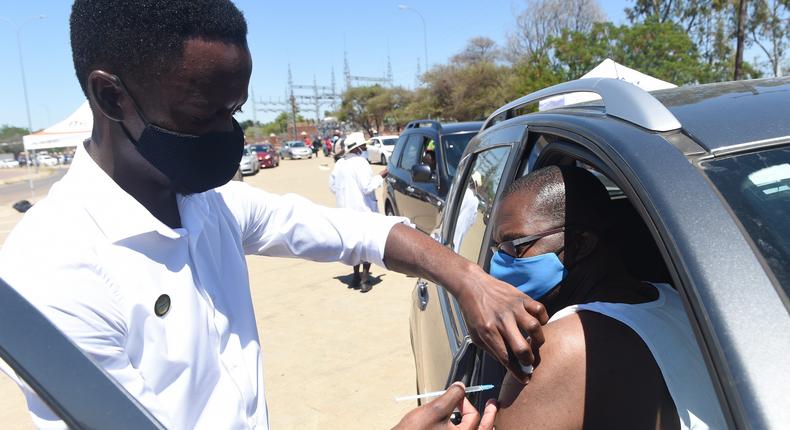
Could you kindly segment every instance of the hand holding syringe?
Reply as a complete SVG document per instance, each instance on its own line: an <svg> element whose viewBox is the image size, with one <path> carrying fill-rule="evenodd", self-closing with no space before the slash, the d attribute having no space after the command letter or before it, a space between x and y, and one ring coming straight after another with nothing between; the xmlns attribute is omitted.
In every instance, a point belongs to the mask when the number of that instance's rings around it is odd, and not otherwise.
<svg viewBox="0 0 790 430"><path fill-rule="evenodd" d="M437 391L415 395L404 396L396 397L394 401L403 401L420 399L440 396L446 393L448 390L440 390L442 391ZM494 385L488 384L484 385L478 385L465 388L465 394L484 391L489 390L494 388Z"/></svg>

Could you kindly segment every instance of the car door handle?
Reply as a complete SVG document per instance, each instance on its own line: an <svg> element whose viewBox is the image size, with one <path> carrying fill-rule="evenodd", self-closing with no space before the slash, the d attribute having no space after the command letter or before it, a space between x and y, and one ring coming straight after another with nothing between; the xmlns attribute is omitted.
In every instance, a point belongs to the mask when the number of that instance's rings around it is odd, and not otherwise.
<svg viewBox="0 0 790 430"><path fill-rule="evenodd" d="M429 299L428 290L428 286L427 282L423 280L419 280L417 283L417 287L418 305L421 311L426 309Z"/></svg>
<svg viewBox="0 0 790 430"><path fill-rule="evenodd" d="M415 188L411 186L407 186L406 189L407 192L409 193L413 193L415 190Z"/></svg>

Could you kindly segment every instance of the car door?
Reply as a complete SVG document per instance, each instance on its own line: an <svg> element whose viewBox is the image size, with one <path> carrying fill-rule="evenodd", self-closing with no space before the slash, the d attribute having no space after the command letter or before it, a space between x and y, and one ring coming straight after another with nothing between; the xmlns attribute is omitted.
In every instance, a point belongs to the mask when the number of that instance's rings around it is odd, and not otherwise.
<svg viewBox="0 0 790 430"><path fill-rule="evenodd" d="M411 184L412 190L406 190L410 191L409 196L412 200L410 204L412 208L412 220L420 230L430 234L435 229L439 222L439 217L444 204L443 198L439 197L439 173L436 169L436 163L433 167L433 174L430 181L424 182L419 182L412 179ZM418 164L423 164L422 156L429 142L435 141L435 136L431 136L426 134L421 134L421 138Z"/></svg>
<svg viewBox="0 0 790 430"><path fill-rule="evenodd" d="M418 163L419 159L422 142L422 137L417 134L409 134L404 143L402 153L394 169L390 171L389 180L393 189L393 198L397 211L398 215L409 217L411 221L416 223L413 217L415 211L414 202L412 195L415 190L411 183L411 167Z"/></svg>
<svg viewBox="0 0 790 430"><path fill-rule="evenodd" d="M467 369L471 368L475 353L457 302L442 286L420 278L414 290L411 317L412 341L415 357L418 391L425 392L440 390L456 379ZM504 145L486 149L470 156L462 164L466 173L458 178L454 186L453 208L448 213L443 231L443 243L456 251L463 257L477 264L483 247L492 205L508 161L512 146Z"/></svg>

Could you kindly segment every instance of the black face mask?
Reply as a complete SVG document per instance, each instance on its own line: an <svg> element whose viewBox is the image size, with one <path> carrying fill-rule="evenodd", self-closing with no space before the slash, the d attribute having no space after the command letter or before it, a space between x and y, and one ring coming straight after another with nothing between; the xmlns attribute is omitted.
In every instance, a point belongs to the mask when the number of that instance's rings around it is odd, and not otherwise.
<svg viewBox="0 0 790 430"><path fill-rule="evenodd" d="M158 170L170 180L173 191L184 194L201 193L228 183L236 173L243 154L244 140L244 133L237 121L233 119L233 131L225 132L211 132L199 136L184 134L162 128L153 124L145 117L134 99L124 87L145 127L139 139L134 139L122 122L120 124L124 132L142 156Z"/></svg>

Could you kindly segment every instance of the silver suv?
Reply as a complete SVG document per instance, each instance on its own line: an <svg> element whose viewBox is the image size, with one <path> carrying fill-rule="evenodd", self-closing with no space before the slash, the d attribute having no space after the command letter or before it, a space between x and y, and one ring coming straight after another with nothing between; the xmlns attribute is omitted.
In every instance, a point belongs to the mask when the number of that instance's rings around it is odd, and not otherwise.
<svg viewBox="0 0 790 430"><path fill-rule="evenodd" d="M607 186L623 234L618 238L628 270L643 280L671 283L680 293L730 428L790 428L790 406L786 397L790 381L790 220L790 79L745 81L685 87L648 93L628 83L612 79L584 79L541 90L504 106L490 116L465 151L452 184L442 219L440 241L487 270L491 256L492 224L501 195L506 186L533 169L550 165L574 165L586 168ZM420 279L414 290L410 324L419 393L439 390L460 379L468 385L501 383L505 369L473 344L456 300L440 285ZM533 105L544 98L575 92L598 93L600 101L536 113ZM474 216L461 216L470 202Z"/></svg>

